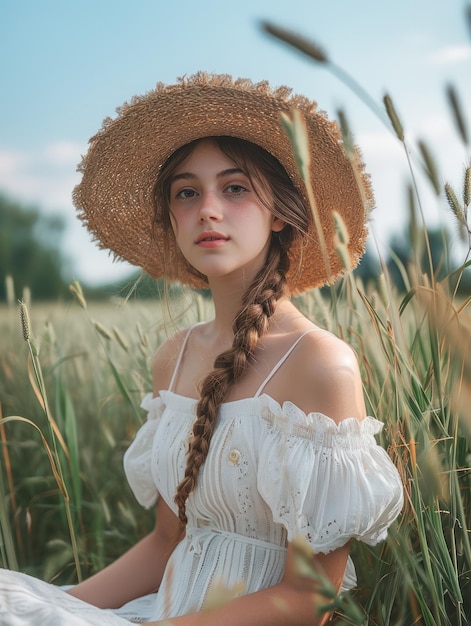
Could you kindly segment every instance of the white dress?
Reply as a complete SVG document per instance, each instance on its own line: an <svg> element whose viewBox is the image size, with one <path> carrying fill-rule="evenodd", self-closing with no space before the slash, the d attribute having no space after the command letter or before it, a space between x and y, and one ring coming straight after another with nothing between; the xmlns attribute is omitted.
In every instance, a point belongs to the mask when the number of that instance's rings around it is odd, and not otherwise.
<svg viewBox="0 0 471 626"><path fill-rule="evenodd" d="M319 413L306 414L289 401L281 405L262 392L268 381L284 362L304 335L301 335L271 372L254 397L225 403L221 407L208 456L200 472L197 489L190 494L186 506L188 521L186 535L171 554L158 592L132 601L114 613L97 609L75 599L54 586L20 574L0 571L0 624L42 624L62 626L120 624L173 617L203 608L212 591L222 586L239 594L254 592L278 583L283 575L287 542L299 535L304 536L315 552L328 553L354 538L373 545L385 538L389 525L398 516L403 504L402 485L397 471L384 449L377 444L374 435L381 431L382 424L369 416L360 422L354 418L345 419L339 424ZM176 514L174 496L185 469L188 443L198 401L174 393L172 389L188 339L188 333L181 349L169 389L160 392L158 398L148 394L141 404L149 415L125 454L124 465L128 481L139 503L151 508L160 496ZM355 583L354 564L349 560L342 588L351 588ZM42 609L45 621L37 620Z"/></svg>

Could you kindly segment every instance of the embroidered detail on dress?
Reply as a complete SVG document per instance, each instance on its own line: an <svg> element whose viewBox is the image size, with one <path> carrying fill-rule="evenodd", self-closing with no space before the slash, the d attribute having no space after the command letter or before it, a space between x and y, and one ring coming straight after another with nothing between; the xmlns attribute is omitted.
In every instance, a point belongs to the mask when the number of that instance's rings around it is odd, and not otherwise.
<svg viewBox="0 0 471 626"><path fill-rule="evenodd" d="M229 452L228 457L229 462L233 464L235 466L239 464L240 457L240 453L238 450L234 449Z"/></svg>
<svg viewBox="0 0 471 626"><path fill-rule="evenodd" d="M329 522L320 529L319 534L319 538L322 542L322 540L332 539L332 537L337 537L342 535L343 533L339 525L335 519L333 520Z"/></svg>

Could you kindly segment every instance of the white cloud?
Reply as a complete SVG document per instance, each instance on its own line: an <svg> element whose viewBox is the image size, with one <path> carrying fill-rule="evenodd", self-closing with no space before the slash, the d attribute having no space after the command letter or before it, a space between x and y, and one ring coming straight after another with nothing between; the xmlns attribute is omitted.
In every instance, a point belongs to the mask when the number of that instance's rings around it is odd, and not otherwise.
<svg viewBox="0 0 471 626"><path fill-rule="evenodd" d="M80 175L76 171L76 166L81 160L81 154L85 152L85 146L67 141L61 141L42 146L36 149L28 151L0 149L0 192L5 193L13 199L29 205L37 206L42 212L60 214L64 216L66 223L66 230L64 234L63 248L68 258L72 261L76 278L95 284L105 281L117 279L130 272L130 265L114 263L106 251L101 250L91 241L91 237L76 218L71 196L73 188L80 181Z"/></svg>
<svg viewBox="0 0 471 626"><path fill-rule="evenodd" d="M56 211L64 212L71 209L71 193L74 186L79 181L79 175L75 172L76 164L80 161L84 146L75 143L62 141L46 145L34 150L26 151L0 149L0 190L5 193L21 201L40 206L46 212Z"/></svg>
<svg viewBox="0 0 471 626"><path fill-rule="evenodd" d="M448 137L451 129L449 116L447 117L444 113L432 112L430 113L426 112L417 123L418 132L427 137Z"/></svg>
<svg viewBox="0 0 471 626"><path fill-rule="evenodd" d="M67 141L59 141L52 144L50 144L44 147L44 154L51 164L54 165L64 167L71 167L75 168L81 158L81 153L84 149L84 147L73 142Z"/></svg>
<svg viewBox="0 0 471 626"><path fill-rule="evenodd" d="M404 182L406 166L406 161L403 147L393 133L385 131L363 132L356 135L357 142L362 152L366 165L366 169L370 175L375 195L375 209L371 215L370 231L373 232L382 249L388 242L392 234L400 232L405 219L404 206Z"/></svg>
<svg viewBox="0 0 471 626"><path fill-rule="evenodd" d="M78 219L72 219L65 243L65 248L69 257L73 258L74 274L73 278L85 281L90 284L112 283L130 275L129 274L136 269L126 262L114 261L112 256L107 250L99 249L97 245L91 241L91 237L87 230L82 225Z"/></svg>
<svg viewBox="0 0 471 626"><path fill-rule="evenodd" d="M403 154L403 149L401 144L392 132L394 131L389 132L385 131L369 132L360 133L356 135L356 141L364 154L366 162L370 162L372 158L383 161L388 160L395 160Z"/></svg>
<svg viewBox="0 0 471 626"><path fill-rule="evenodd" d="M444 47L437 50L430 55L430 60L436 64L445 65L461 62L471 58L471 44L459 44L461 45L456 45Z"/></svg>

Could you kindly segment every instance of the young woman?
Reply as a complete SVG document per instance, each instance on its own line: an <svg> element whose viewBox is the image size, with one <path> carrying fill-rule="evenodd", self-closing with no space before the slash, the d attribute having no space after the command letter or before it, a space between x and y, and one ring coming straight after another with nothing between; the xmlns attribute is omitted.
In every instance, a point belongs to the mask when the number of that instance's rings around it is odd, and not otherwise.
<svg viewBox="0 0 471 626"><path fill-rule="evenodd" d="M292 303L291 295L332 281L345 270L335 248L334 210L345 224L350 265L354 267L364 248L366 214L373 198L359 158L352 163L343 151L337 127L303 97L289 97L289 91L202 73L172 86L158 88L125 108L94 137L82 167L83 179L73 195L81 217L101 244L154 276L212 290L215 318L179 332L160 347L154 359L154 390L142 402L149 415L124 458L129 483L141 505L156 508L155 530L113 564L67 592L18 574L2 572L0 587L7 612L31 623L64 624L116 624L130 621L184 626L222 624L226 626L324 624L328 616L318 616L319 586L296 565L295 548L300 536L309 547L314 568L327 576L338 590L356 584L348 549L353 538L372 544L381 541L402 507L402 489L397 470L374 438L383 425L366 415L357 361L349 346L302 315ZM303 115L309 140L310 174L316 205L311 207L291 146L280 123L280 114L290 115L294 107ZM218 608L206 608L218 588L233 595Z"/></svg>

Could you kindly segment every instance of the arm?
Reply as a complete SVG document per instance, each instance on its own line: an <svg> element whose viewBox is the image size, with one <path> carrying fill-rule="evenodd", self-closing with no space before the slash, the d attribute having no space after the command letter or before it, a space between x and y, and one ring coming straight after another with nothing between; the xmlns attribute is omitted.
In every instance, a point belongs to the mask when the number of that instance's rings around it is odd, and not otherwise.
<svg viewBox="0 0 471 626"><path fill-rule="evenodd" d="M157 518L154 530L140 541L136 545L110 565L103 570L69 590L68 593L100 608L117 608L137 597L156 591L160 584L166 564L171 553L182 537L183 529L179 521L163 499L159 498L157 505Z"/></svg>
<svg viewBox="0 0 471 626"><path fill-rule="evenodd" d="M69 590L68 593L100 608L117 608L135 598L155 591L159 588L166 564L171 553L181 538L184 530L178 519L161 497L157 503L156 520L155 529L140 541L122 556L103 570ZM162 344L155 355L153 367L154 395L161 388L166 388L171 374L177 341L169 340Z"/></svg>

